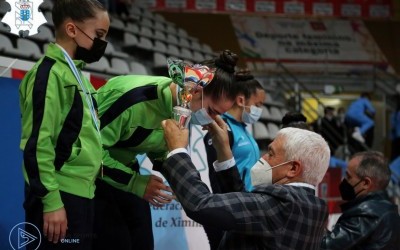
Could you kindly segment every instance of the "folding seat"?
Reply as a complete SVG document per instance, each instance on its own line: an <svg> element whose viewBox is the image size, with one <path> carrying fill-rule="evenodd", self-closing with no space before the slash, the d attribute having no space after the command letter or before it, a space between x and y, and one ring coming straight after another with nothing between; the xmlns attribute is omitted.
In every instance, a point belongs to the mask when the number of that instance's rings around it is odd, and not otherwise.
<svg viewBox="0 0 400 250"><path fill-rule="evenodd" d="M123 59L119 58L112 58L111 61L111 68L107 70L106 71L106 72L118 75L125 75L130 73L130 69L127 62Z"/></svg>
<svg viewBox="0 0 400 250"><path fill-rule="evenodd" d="M91 71L106 73L111 67L109 62L105 56L101 57L99 61L90 64L86 64L85 69Z"/></svg>
<svg viewBox="0 0 400 250"><path fill-rule="evenodd" d="M202 50L200 43L195 41L192 41L191 44L191 48L194 50L202 51L203 53L203 48Z"/></svg>
<svg viewBox="0 0 400 250"><path fill-rule="evenodd" d="M153 36L154 38L162 41L166 41L167 38L166 37L165 33L160 30L155 30L154 32L154 36Z"/></svg>
<svg viewBox="0 0 400 250"><path fill-rule="evenodd" d="M277 121L281 121L282 117L283 117L281 112L279 108L277 107L270 107L271 120L272 119Z"/></svg>
<svg viewBox="0 0 400 250"><path fill-rule="evenodd" d="M171 34L177 34L177 31L178 33L176 26L175 28L175 24L170 22L166 22L166 31L170 33Z"/></svg>
<svg viewBox="0 0 400 250"><path fill-rule="evenodd" d="M140 22L141 27L142 26L145 26L151 28L155 27L154 26L154 24L152 20L147 18L142 18Z"/></svg>
<svg viewBox="0 0 400 250"><path fill-rule="evenodd" d="M163 16L160 14L155 13L153 17L155 17L153 18L159 22L165 22L165 20L164 16Z"/></svg>
<svg viewBox="0 0 400 250"><path fill-rule="evenodd" d="M123 44L124 48L126 46L137 46L138 42L139 43L138 39L135 35L128 32L126 32L125 31L123 40Z"/></svg>
<svg viewBox="0 0 400 250"><path fill-rule="evenodd" d="M41 5L40 3L39 9L40 9L44 11L51 11L53 7L53 5L54 5L52 0L45 0Z"/></svg>
<svg viewBox="0 0 400 250"><path fill-rule="evenodd" d="M270 122L270 123L267 124L267 128L269 132L270 138L270 139L274 139L279 131L279 129L278 125L275 124Z"/></svg>
<svg viewBox="0 0 400 250"><path fill-rule="evenodd" d="M167 45L167 50L168 54L171 54L169 55L180 57L181 55L179 48L176 45L170 44Z"/></svg>
<svg viewBox="0 0 400 250"><path fill-rule="evenodd" d="M138 25L136 23L128 22L125 28L125 31L136 34L139 34L140 33L140 29Z"/></svg>
<svg viewBox="0 0 400 250"><path fill-rule="evenodd" d="M163 68L163 67L167 68L167 58L164 54L156 52L153 55L153 67L158 68Z"/></svg>
<svg viewBox="0 0 400 250"><path fill-rule="evenodd" d="M159 21L155 21L154 25L154 29L162 31L166 31L166 27L164 23Z"/></svg>
<svg viewBox="0 0 400 250"><path fill-rule="evenodd" d="M106 48L105 55L116 57L123 58L127 58L130 56L126 53L121 51L116 51L112 43L110 42L108 42L108 44Z"/></svg>
<svg viewBox="0 0 400 250"><path fill-rule="evenodd" d="M19 38L17 41L17 47L18 51L22 54L22 58L23 57L36 60L42 57L43 55L40 48L38 44L33 41L23 38Z"/></svg>
<svg viewBox="0 0 400 250"><path fill-rule="evenodd" d="M141 36L140 38L139 36L139 41L137 45L137 46L143 49L152 50L153 50L153 45L152 41L148 38Z"/></svg>
<svg viewBox="0 0 400 250"><path fill-rule="evenodd" d="M201 53L197 51L194 51L193 56L193 60L194 58L195 63L199 63L205 60L204 55Z"/></svg>
<svg viewBox="0 0 400 250"><path fill-rule="evenodd" d="M116 29L121 30L125 30L126 27L125 26L124 22L120 19L116 17L111 17L110 27Z"/></svg>
<svg viewBox="0 0 400 250"><path fill-rule="evenodd" d="M10 27L7 25L1 22L0 23L0 33L9 33L10 31Z"/></svg>
<svg viewBox="0 0 400 250"><path fill-rule="evenodd" d="M156 51L162 53L166 53L167 51L167 47L164 43L164 42L156 40L154 46L154 51Z"/></svg>
<svg viewBox="0 0 400 250"><path fill-rule="evenodd" d="M271 138L268 130L265 124L259 121L258 120L255 124L254 122L253 131L253 135L254 139L259 140L265 139L269 139Z"/></svg>
<svg viewBox="0 0 400 250"><path fill-rule="evenodd" d="M134 61L133 61L131 62L130 63L130 72L131 74L142 75L148 75L148 72L146 67L142 64L138 62Z"/></svg>
<svg viewBox="0 0 400 250"><path fill-rule="evenodd" d="M1 54L9 55L12 56L16 56L18 57L23 56L23 53L18 50L18 49L14 47L11 41L8 36L4 34L0 34L0 50Z"/></svg>
<svg viewBox="0 0 400 250"><path fill-rule="evenodd" d="M267 107L263 105L261 108L262 108L261 119L271 119L271 115L269 110L268 107Z"/></svg>
<svg viewBox="0 0 400 250"><path fill-rule="evenodd" d="M139 32L141 36L152 37L150 38L154 37L154 36L153 32L151 28L145 26L141 26L140 28L140 32Z"/></svg>
<svg viewBox="0 0 400 250"><path fill-rule="evenodd" d="M189 60L193 60L193 56L192 52L189 49L185 48L181 48L181 55L184 59Z"/></svg>
<svg viewBox="0 0 400 250"><path fill-rule="evenodd" d="M30 39L35 40L41 41L44 42L51 42L55 41L55 38L53 32L48 26L42 25L41 25L38 30L39 31L38 33L34 35L29 37Z"/></svg>
<svg viewBox="0 0 400 250"><path fill-rule="evenodd" d="M184 38L188 37L188 35L187 31L181 28L178 28L178 33L177 31L178 36L182 37L186 37Z"/></svg>
<svg viewBox="0 0 400 250"><path fill-rule="evenodd" d="M54 25L52 17L52 13L51 11L48 11L44 12L44 15L47 21L46 25L51 26L49 27L54 27Z"/></svg>
<svg viewBox="0 0 400 250"><path fill-rule="evenodd" d="M167 42L173 44L177 44L175 45L179 44L179 42L178 37L174 34L168 33L167 36Z"/></svg>
<svg viewBox="0 0 400 250"><path fill-rule="evenodd" d="M205 53L209 54L213 54L213 52L212 48L208 45L206 44L202 44L201 47L202 47L202 51Z"/></svg>
<svg viewBox="0 0 400 250"><path fill-rule="evenodd" d="M191 48L191 46L188 39L183 37L179 37L179 41L178 41L180 46L182 47Z"/></svg>

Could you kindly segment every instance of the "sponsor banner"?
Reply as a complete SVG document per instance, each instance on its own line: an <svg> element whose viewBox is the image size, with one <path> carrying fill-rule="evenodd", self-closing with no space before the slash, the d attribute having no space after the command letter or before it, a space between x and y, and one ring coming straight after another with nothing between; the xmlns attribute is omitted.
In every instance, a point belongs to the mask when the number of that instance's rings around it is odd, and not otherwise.
<svg viewBox="0 0 400 250"><path fill-rule="evenodd" d="M315 16L338 17L372 18L387 19L393 17L393 4L392 0L152 0L145 6L147 6L155 10L166 11L217 12L226 13L245 12L249 13L287 15L300 16ZM147 0L142 0L139 2L144 2Z"/></svg>
<svg viewBox="0 0 400 250"><path fill-rule="evenodd" d="M263 68L269 63L276 66L276 62L285 62L293 65L298 64L303 68L306 66L315 69L321 67L326 67L327 64L336 64L345 69L359 65L384 65L388 66L388 62L364 24L361 20L327 20L305 19L277 18L249 17L241 16L232 16L231 18L240 45L245 58L251 62L257 62L257 67Z"/></svg>

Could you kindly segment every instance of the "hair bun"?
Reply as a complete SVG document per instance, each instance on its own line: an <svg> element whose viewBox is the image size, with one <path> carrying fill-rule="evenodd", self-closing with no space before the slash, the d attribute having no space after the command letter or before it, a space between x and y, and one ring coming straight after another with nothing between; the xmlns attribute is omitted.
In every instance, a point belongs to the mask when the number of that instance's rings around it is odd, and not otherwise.
<svg viewBox="0 0 400 250"><path fill-rule="evenodd" d="M287 125L293 123L305 123L307 122L307 118L301 113L297 112L287 112L282 119L282 123L283 125Z"/></svg>
<svg viewBox="0 0 400 250"><path fill-rule="evenodd" d="M254 78L254 77L248 69L241 69L235 72L235 79L238 81L244 81L253 80Z"/></svg>
<svg viewBox="0 0 400 250"><path fill-rule="evenodd" d="M238 60L238 56L234 53L228 50L224 50L224 51L220 53L219 57L215 60L215 65L220 68L229 73L234 73L235 71L235 67Z"/></svg>

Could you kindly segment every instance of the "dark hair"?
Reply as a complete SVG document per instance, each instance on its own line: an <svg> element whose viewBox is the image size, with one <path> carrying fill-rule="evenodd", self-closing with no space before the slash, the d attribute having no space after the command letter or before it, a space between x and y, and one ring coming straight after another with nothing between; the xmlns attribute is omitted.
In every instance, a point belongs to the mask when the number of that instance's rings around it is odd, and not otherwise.
<svg viewBox="0 0 400 250"><path fill-rule="evenodd" d="M82 22L87 19L96 17L96 10L107 11L107 10L99 1L95 0L56 0L53 7L52 12L52 17L56 31L68 17L73 20Z"/></svg>
<svg viewBox="0 0 400 250"><path fill-rule="evenodd" d="M389 168L387 160L381 152L375 151L365 151L354 154L351 158L352 159L359 157L360 161L359 165L356 170L356 174L359 178L363 178L368 177L372 179L377 187L382 190L386 188L389 183L391 175L391 172Z"/></svg>
<svg viewBox="0 0 400 250"><path fill-rule="evenodd" d="M213 100L217 100L224 96L230 100L234 100L237 92L236 88L234 72L235 72L235 67L238 60L238 56L234 53L228 50L224 50L219 56L211 60L205 60L199 64L205 65L211 68L215 68L216 70L215 75L213 79L203 90L205 95L210 96Z"/></svg>
<svg viewBox="0 0 400 250"><path fill-rule="evenodd" d="M363 97L370 99L371 99L371 97L370 93L366 92L362 92L360 95L360 97L364 98Z"/></svg>
<svg viewBox="0 0 400 250"><path fill-rule="evenodd" d="M324 108L324 114L328 114L327 113L335 110L335 108L328 106Z"/></svg>
<svg viewBox="0 0 400 250"><path fill-rule="evenodd" d="M251 96L255 94L258 89L263 90L265 89L263 87L258 80L257 81L251 73L250 75L250 71L246 69L240 69L242 70L238 70L235 74L236 86L236 90L237 94L243 94L246 99L250 98Z"/></svg>
<svg viewBox="0 0 400 250"><path fill-rule="evenodd" d="M298 112L287 112L283 117L281 122L282 124L282 128L291 127L302 129L310 130L308 124L306 123L307 119L304 115Z"/></svg>

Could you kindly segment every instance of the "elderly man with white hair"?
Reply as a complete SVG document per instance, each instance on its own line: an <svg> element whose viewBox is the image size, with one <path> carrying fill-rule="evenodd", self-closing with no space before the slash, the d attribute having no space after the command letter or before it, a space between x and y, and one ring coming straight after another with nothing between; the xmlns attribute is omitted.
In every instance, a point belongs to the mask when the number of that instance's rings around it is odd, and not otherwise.
<svg viewBox="0 0 400 250"><path fill-rule="evenodd" d="M221 194L212 194L205 183L201 181L200 176L185 149L188 144L188 130L181 127L174 120L166 120L162 123L164 130L164 135L170 152L163 166L163 174L167 179L188 216L202 225L212 226L224 230L225 234L218 249L319 249L327 221L328 216L327 203L315 196L315 188L322 179L328 167L330 155L329 147L321 136L311 131L294 128L281 129L276 138L270 145L267 152L255 165L251 170L251 177L254 188L253 192L232 192ZM230 147L226 129L226 124L218 117L208 128L213 138L213 143L217 152L216 171L237 171Z"/></svg>

